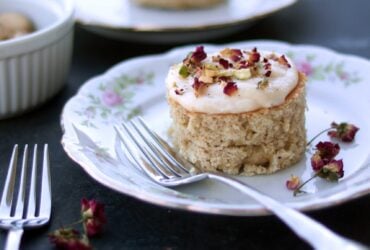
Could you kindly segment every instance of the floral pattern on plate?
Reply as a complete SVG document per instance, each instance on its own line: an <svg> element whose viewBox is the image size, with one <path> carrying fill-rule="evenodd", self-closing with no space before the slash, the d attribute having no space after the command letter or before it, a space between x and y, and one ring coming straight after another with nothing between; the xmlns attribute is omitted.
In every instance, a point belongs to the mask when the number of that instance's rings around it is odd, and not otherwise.
<svg viewBox="0 0 370 250"><path fill-rule="evenodd" d="M298 70L306 74L309 80L320 81L327 81L325 80L334 81L338 81L343 83L347 86L356 83L360 82L362 80L359 76L357 71L348 71L345 61L331 61L325 64L317 60L317 56L311 53L298 55L294 52L288 51L287 55L295 61Z"/></svg>
<svg viewBox="0 0 370 250"><path fill-rule="evenodd" d="M134 76L126 74L124 74L109 81L105 81L99 84L98 91L93 93L88 94L88 100L87 106L75 111L80 116L86 118L81 121L81 125L89 127L98 128L94 121L95 119L107 120L108 117L113 117L119 120L125 120L137 115L141 114L141 110L137 107L130 109L129 106L135 96L135 92L138 86L145 84L148 85L153 85L154 72L143 72Z"/></svg>

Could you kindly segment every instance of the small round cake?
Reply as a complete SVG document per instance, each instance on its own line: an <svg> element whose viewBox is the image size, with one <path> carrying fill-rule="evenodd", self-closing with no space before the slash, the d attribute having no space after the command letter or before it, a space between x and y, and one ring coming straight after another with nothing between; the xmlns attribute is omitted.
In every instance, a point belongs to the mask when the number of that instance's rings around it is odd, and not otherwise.
<svg viewBox="0 0 370 250"><path fill-rule="evenodd" d="M202 46L199 46L185 58L183 62L172 66L166 79L167 97L173 122L170 131L172 140L180 155L192 163L201 171L218 172L244 175L269 174L290 166L299 161L304 154L306 145L305 112L306 105L305 96L305 76L297 70L292 61L284 55L267 51L231 49L227 48L215 53L207 54Z"/></svg>
<svg viewBox="0 0 370 250"><path fill-rule="evenodd" d="M225 1L223 0L135 0L137 3L144 6L161 8L170 9L186 9L201 8L205 8L214 6L223 2Z"/></svg>

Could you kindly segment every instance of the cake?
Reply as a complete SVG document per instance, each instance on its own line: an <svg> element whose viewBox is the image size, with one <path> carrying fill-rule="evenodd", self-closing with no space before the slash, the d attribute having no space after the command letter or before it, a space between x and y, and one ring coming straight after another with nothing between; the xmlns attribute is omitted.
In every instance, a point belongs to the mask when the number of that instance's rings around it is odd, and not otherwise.
<svg viewBox="0 0 370 250"><path fill-rule="evenodd" d="M170 9L185 9L202 8L211 7L221 3L225 1L223 0L135 0L136 2L137 3L144 6L161 8Z"/></svg>
<svg viewBox="0 0 370 250"><path fill-rule="evenodd" d="M269 174L288 167L298 162L304 155L306 143L305 116L306 103L305 98L305 75L298 71L291 59L282 54L266 51L259 51L255 48L248 50L226 48L218 52L207 54L200 45L180 63L171 66L166 79L167 99L169 104L172 121L170 132L171 139L179 154L201 171L216 172L222 172L235 175L246 175Z"/></svg>
<svg viewBox="0 0 370 250"><path fill-rule="evenodd" d="M3 12L5 13L0 13L0 41L2 40L6 40L22 36L30 33L34 31L34 25L30 19L24 15L20 13L14 12Z"/></svg>

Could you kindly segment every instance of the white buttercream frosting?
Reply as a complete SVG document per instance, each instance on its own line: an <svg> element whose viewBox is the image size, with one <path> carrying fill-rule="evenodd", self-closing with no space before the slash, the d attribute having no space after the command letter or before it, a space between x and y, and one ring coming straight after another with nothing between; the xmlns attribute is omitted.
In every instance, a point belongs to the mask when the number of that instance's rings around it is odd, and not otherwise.
<svg viewBox="0 0 370 250"><path fill-rule="evenodd" d="M214 114L233 113L239 113L253 111L262 108L269 108L282 104L291 91L295 88L298 83L299 78L297 69L290 59L286 57L289 67L281 63L275 58L282 56L276 52L263 51L257 51L261 54L260 61L256 64L257 72L249 78L244 80L237 79L236 77L231 77L231 81L237 86L237 91L231 95L224 94L225 83L217 82L211 84L207 84L207 86L201 95L196 95L193 86L195 75L190 75L186 78L180 75L179 71L183 63L173 65L170 69L166 79L167 93L168 97L175 101L188 111ZM214 53L209 55L200 63L209 65L211 64L218 65L221 71L230 75L236 70L232 68L226 69L222 68L217 62L213 62L212 57L220 55L219 53ZM267 78L264 66L267 61L271 66L271 74ZM262 88L258 86L263 80L267 80L268 84ZM243 50L243 56L248 57L248 51Z"/></svg>

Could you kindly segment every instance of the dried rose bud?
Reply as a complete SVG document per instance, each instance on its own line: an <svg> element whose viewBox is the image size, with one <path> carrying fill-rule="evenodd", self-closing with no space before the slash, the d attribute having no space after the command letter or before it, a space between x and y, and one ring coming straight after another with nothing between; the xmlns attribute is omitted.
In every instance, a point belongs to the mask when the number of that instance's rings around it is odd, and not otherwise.
<svg viewBox="0 0 370 250"><path fill-rule="evenodd" d="M324 165L321 170L318 174L318 176L327 180L332 181L337 181L344 176L343 163L343 161L341 160L331 160L328 164Z"/></svg>
<svg viewBox="0 0 370 250"><path fill-rule="evenodd" d="M202 95L205 90L207 86L208 85L198 79L199 78L195 77L194 80L192 87L193 87L195 94L196 98L197 97L201 95Z"/></svg>
<svg viewBox="0 0 370 250"><path fill-rule="evenodd" d="M314 171L316 172L321 171L324 165L328 164L329 162L333 160L335 156L339 153L340 149L339 145L328 141L322 142L320 141L316 146L316 151L311 158L311 165Z"/></svg>
<svg viewBox="0 0 370 250"><path fill-rule="evenodd" d="M238 88L235 82L229 81L226 85L223 90L223 93L229 96L231 96L235 94L237 92Z"/></svg>
<svg viewBox="0 0 370 250"><path fill-rule="evenodd" d="M300 183L300 178L298 176L292 175L290 179L286 181L286 187L290 190L295 190L299 187Z"/></svg>
<svg viewBox="0 0 370 250"><path fill-rule="evenodd" d="M92 247L89 243L87 238L83 237L81 238L79 233L77 230L71 229L70 228L66 229L62 228L62 229L55 230L53 233L49 234L49 239L52 244L54 244L57 249L70 250L90 250L93 248Z"/></svg>
<svg viewBox="0 0 370 250"><path fill-rule="evenodd" d="M359 129L359 128L352 124L344 122L338 124L334 122L332 122L331 127L331 128L336 129L328 132L328 135L333 138L337 138L343 141L344 142L351 142L354 140L355 136Z"/></svg>
<svg viewBox="0 0 370 250"><path fill-rule="evenodd" d="M317 151L311 158L311 165L314 171L316 172L320 171L325 164L325 163L321 156L320 157L320 152Z"/></svg>
<svg viewBox="0 0 370 250"><path fill-rule="evenodd" d="M316 148L319 152L321 158L327 161L334 159L334 157L338 154L340 150L340 146L336 143L333 143L328 141L322 142L320 141L316 146Z"/></svg>
<svg viewBox="0 0 370 250"><path fill-rule="evenodd" d="M192 61L197 64L204 60L205 58L206 60L207 55L204 51L204 47L202 46L197 46L195 51L192 53L191 58Z"/></svg>
<svg viewBox="0 0 370 250"><path fill-rule="evenodd" d="M288 62L288 61L285 56L286 55L283 55L278 58L278 63L282 64L283 65L288 67L289 69L291 66Z"/></svg>
<svg viewBox="0 0 370 250"><path fill-rule="evenodd" d="M81 212L83 220L83 224L85 231L88 236L94 236L100 234L103 230L104 226L106 223L106 218L104 210L104 205L94 200L88 200L84 197L81 202Z"/></svg>

